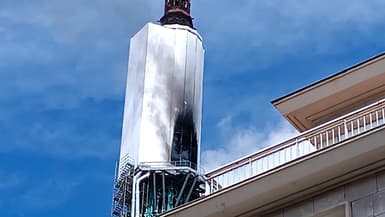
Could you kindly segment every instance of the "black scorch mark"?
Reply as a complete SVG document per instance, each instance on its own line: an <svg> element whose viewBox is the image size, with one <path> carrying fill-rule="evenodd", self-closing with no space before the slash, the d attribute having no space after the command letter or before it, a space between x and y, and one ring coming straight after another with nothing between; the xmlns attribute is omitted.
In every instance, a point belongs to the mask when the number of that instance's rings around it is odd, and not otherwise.
<svg viewBox="0 0 385 217"><path fill-rule="evenodd" d="M197 139L197 135L193 118L193 113L191 109L188 110L177 115L174 129L174 133L172 142L172 146L171 161L187 161L192 163L192 167L196 169L197 161L198 148Z"/></svg>

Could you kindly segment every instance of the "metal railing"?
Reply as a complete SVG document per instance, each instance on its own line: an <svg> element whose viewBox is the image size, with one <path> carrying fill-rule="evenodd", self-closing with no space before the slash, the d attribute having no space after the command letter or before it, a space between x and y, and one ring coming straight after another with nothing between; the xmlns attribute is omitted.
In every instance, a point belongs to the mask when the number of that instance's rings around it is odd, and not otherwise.
<svg viewBox="0 0 385 217"><path fill-rule="evenodd" d="M166 169L178 169L187 168L199 174L203 175L205 171L204 170L204 169L200 167L196 164L190 161L186 160L182 160L180 161L160 162L143 162L138 165L138 167L144 170L151 169L149 170Z"/></svg>
<svg viewBox="0 0 385 217"><path fill-rule="evenodd" d="M385 124L384 118L385 116L385 99L384 99L365 107L338 118L305 132L294 138L274 146L269 147L256 153L236 161L206 174L206 195L210 194L240 182L251 177L258 175L282 165L300 158L304 156L317 151L344 141L355 136L362 134Z"/></svg>

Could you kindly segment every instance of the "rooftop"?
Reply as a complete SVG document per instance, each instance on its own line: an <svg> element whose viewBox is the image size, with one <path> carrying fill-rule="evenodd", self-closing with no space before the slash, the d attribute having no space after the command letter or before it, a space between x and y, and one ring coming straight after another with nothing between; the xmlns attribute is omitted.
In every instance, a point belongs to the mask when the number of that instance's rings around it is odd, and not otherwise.
<svg viewBox="0 0 385 217"><path fill-rule="evenodd" d="M346 114L358 108L376 101L385 97L385 52L374 57L312 84L294 92L273 101L272 103L280 112L295 128L301 132L308 130L342 115Z"/></svg>

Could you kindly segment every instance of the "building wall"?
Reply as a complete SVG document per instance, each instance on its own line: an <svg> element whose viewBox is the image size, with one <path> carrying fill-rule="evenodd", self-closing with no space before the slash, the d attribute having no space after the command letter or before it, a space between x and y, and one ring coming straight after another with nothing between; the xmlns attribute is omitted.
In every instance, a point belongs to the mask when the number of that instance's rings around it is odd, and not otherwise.
<svg viewBox="0 0 385 217"><path fill-rule="evenodd" d="M352 217L385 217L385 170L383 172L361 179L316 196L310 199L276 211L270 214L264 215L267 217L310 217L315 215L321 211L345 202L348 204Z"/></svg>

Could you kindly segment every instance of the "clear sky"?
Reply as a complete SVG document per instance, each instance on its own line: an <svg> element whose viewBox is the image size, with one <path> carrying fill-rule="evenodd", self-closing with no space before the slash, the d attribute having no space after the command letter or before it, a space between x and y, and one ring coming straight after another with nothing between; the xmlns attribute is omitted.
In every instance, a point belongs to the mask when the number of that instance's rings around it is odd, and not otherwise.
<svg viewBox="0 0 385 217"><path fill-rule="evenodd" d="M163 0L0 0L0 217L73 217L82 216L105 217L110 215L114 167L119 151L129 40L146 22L157 21L162 15ZM209 169L297 134L271 105L270 101L384 51L385 47L385 0L345 0L323 1L289 0L223 0L219 1L193 0L192 12L196 27L203 37L206 51L204 89L202 156L202 165Z"/></svg>

